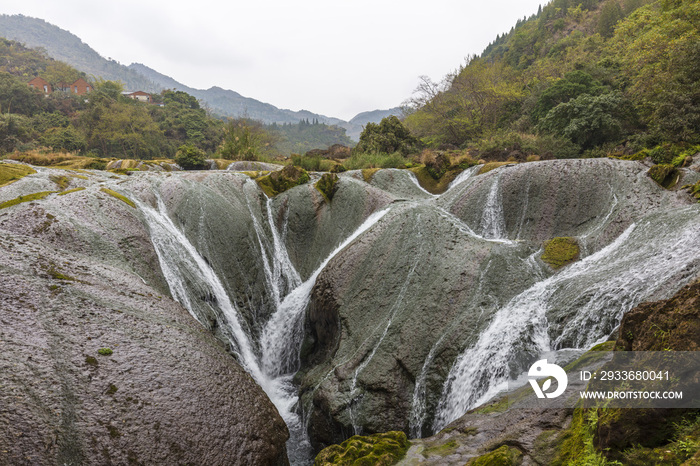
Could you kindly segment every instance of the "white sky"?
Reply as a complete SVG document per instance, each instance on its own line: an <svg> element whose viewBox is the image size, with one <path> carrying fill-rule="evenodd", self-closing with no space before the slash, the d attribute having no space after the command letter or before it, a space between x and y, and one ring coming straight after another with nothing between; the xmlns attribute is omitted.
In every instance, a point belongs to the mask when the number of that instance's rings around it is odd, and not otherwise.
<svg viewBox="0 0 700 466"><path fill-rule="evenodd" d="M127 65L133 62L140 62L191 87L203 89L219 86L282 108L310 111L347 120L360 112L397 106L411 95L421 74L437 80L460 66L467 55L480 53L498 34L509 31L518 19L536 12L539 4L548 0L312 0L294 1L272 0L186 0L123 0L106 2L93 0L11 0L0 7L0 13L37 17L71 32L103 56Z"/></svg>

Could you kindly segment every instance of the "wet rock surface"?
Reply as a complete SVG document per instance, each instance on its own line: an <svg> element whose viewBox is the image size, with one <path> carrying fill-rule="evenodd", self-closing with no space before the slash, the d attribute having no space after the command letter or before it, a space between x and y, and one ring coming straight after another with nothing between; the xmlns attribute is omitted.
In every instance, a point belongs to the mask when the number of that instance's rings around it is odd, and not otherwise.
<svg viewBox="0 0 700 466"><path fill-rule="evenodd" d="M236 363L224 345L170 298L147 232L134 208L100 191L98 187L115 181L101 174L76 179L88 189L63 196L53 195L43 201L23 204L0 211L0 427L0 464L285 464L287 430L277 411L251 377ZM49 185L47 173L40 173L14 189L21 191ZM121 185L110 184L114 189L131 196ZM13 196L3 188L1 196Z"/></svg>

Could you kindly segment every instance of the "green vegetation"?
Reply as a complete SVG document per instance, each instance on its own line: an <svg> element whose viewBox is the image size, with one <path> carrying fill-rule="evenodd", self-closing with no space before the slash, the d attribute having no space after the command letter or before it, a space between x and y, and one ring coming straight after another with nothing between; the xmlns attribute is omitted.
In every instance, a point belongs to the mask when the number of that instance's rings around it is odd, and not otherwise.
<svg viewBox="0 0 700 466"><path fill-rule="evenodd" d="M337 126L320 123L316 119L310 122L306 119L296 124L274 124L264 127L270 133L270 137L276 153L284 155L293 154L303 154L313 149L329 147L338 144L345 146L351 146L355 143L346 136L346 130Z"/></svg>
<svg viewBox="0 0 700 466"><path fill-rule="evenodd" d="M255 180L261 188L269 197L273 197L296 186L304 184L308 182L310 178L306 170L292 165L287 165L281 170L276 171Z"/></svg>
<svg viewBox="0 0 700 466"><path fill-rule="evenodd" d="M96 358L93 356L86 356L85 360L86 364L90 365L91 366L96 367L98 366L98 362Z"/></svg>
<svg viewBox="0 0 700 466"><path fill-rule="evenodd" d="M519 464L522 458L522 454L518 449L504 445L495 450L486 454L470 460L465 464L468 466L515 466Z"/></svg>
<svg viewBox="0 0 700 466"><path fill-rule="evenodd" d="M27 175L37 173L34 169L25 165L18 164L4 163L0 163L0 187L7 185L22 178Z"/></svg>
<svg viewBox="0 0 700 466"><path fill-rule="evenodd" d="M50 180L55 183L60 190L61 191L63 191L69 186L70 182L69 178L67 176L51 175L49 176Z"/></svg>
<svg viewBox="0 0 700 466"><path fill-rule="evenodd" d="M326 448L319 453L315 459L314 466L337 465L372 466L386 466L394 464L404 456L411 445L404 432L397 431L365 436L354 436L339 445L333 445Z"/></svg>
<svg viewBox="0 0 700 466"><path fill-rule="evenodd" d="M559 237L546 241L544 244L544 251L541 257L542 260L553 268L558 269L573 262L578 259L580 250L576 239L571 237Z"/></svg>
<svg viewBox="0 0 700 466"><path fill-rule="evenodd" d="M64 274L56 269L54 265L52 265L47 269L47 273L51 276L51 278L55 280L76 281L76 279L75 278Z"/></svg>
<svg viewBox="0 0 700 466"><path fill-rule="evenodd" d="M315 185L316 189L324 196L326 200L330 202L338 188L338 183L339 179L337 175L332 173L325 173Z"/></svg>
<svg viewBox="0 0 700 466"><path fill-rule="evenodd" d="M208 167L205 152L191 144L187 144L180 147L178 150L174 160L179 166L185 170L200 170Z"/></svg>
<svg viewBox="0 0 700 466"><path fill-rule="evenodd" d="M79 188L75 188L58 193L58 196L61 196L85 190L87 188L83 187L77 187Z"/></svg>
<svg viewBox="0 0 700 466"><path fill-rule="evenodd" d="M554 0L530 18L519 21L509 33L499 37L479 56L469 57L465 65L437 84L424 77L414 95L406 104L409 113L404 125L431 148L446 144L464 148L481 146L480 158L505 161L509 152L516 152L515 159L533 154L548 158L560 158L576 156L627 155L666 144L697 144L700 140L700 30L697 26L700 15L700 5L692 0L588 0L581 2ZM549 137L551 150L546 152L527 142Z"/></svg>
<svg viewBox="0 0 700 466"><path fill-rule="evenodd" d="M45 191L26 195L22 195L14 199L6 201L0 204L0 209L2 209L16 205L22 203L34 201L43 199L49 195L57 192L55 191Z"/></svg>
<svg viewBox="0 0 700 466"><path fill-rule="evenodd" d="M490 162L483 165L482 165L478 172L478 175L481 175L500 167L506 165L510 164L512 162Z"/></svg>
<svg viewBox="0 0 700 466"><path fill-rule="evenodd" d="M446 442L427 447L422 451L423 456L428 457L433 456L437 456L444 457L449 455L455 452L459 446L455 439L451 439Z"/></svg>
<svg viewBox="0 0 700 466"><path fill-rule="evenodd" d="M679 177L679 173L675 166L671 164L658 164L651 167L647 172L648 176L661 186L668 189L675 185Z"/></svg>
<svg viewBox="0 0 700 466"><path fill-rule="evenodd" d="M360 140L354 150L358 152L371 153L382 153L389 154L398 152L405 156L420 149L420 143L401 122L396 116L390 116L382 119L379 124L372 123L368 123L365 127L360 136Z"/></svg>
<svg viewBox="0 0 700 466"><path fill-rule="evenodd" d="M111 189L107 188L101 188L101 191L125 203L131 207L136 209L136 206L133 201Z"/></svg>
<svg viewBox="0 0 700 466"><path fill-rule="evenodd" d="M102 356L109 356L113 354L113 350L112 350L109 348L101 348L99 349L98 349L97 353Z"/></svg>

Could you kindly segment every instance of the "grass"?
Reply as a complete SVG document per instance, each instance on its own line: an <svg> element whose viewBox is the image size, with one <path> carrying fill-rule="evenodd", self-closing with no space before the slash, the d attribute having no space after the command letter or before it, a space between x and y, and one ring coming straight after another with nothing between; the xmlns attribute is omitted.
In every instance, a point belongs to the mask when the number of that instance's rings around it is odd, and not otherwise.
<svg viewBox="0 0 700 466"><path fill-rule="evenodd" d="M108 160L92 157L81 156L70 153L59 153L34 150L26 152L11 154L8 158L33 165L69 169L104 169Z"/></svg>
<svg viewBox="0 0 700 466"><path fill-rule="evenodd" d="M36 173L36 171L30 167L25 165L4 163L0 163L0 186L4 186L14 182L22 178L27 175Z"/></svg>
<svg viewBox="0 0 700 466"><path fill-rule="evenodd" d="M120 200L128 205L133 208L137 208L136 207L135 203L126 197L120 194L115 191L108 188L101 188L101 191L115 198Z"/></svg>
<svg viewBox="0 0 700 466"><path fill-rule="evenodd" d="M56 175L50 175L50 180L56 184L60 191L64 191L70 184L70 179L66 176L60 175L62 176Z"/></svg>
<svg viewBox="0 0 700 466"><path fill-rule="evenodd" d="M26 195L22 195L17 198L0 203L0 209L6 208L22 203L29 202L43 199L49 195L58 192L56 191L45 191Z"/></svg>
<svg viewBox="0 0 700 466"><path fill-rule="evenodd" d="M351 170L373 168L405 168L410 161L399 153L387 154L357 153L353 153L350 158L344 161L343 165L346 169Z"/></svg>

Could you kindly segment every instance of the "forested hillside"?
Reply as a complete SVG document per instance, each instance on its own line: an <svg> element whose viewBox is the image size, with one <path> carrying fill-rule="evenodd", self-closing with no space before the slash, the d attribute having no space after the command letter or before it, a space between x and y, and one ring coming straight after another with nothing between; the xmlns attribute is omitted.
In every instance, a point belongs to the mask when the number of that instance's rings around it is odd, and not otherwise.
<svg viewBox="0 0 700 466"><path fill-rule="evenodd" d="M689 0L583 0L554 0L528 19L523 19L508 33L497 37L480 56L470 57L464 66L437 84L424 77L415 94L407 103L409 115L404 123L414 134L433 147L445 146L476 147L486 156L507 157L512 152L535 154L547 157L566 157L634 154L643 149L655 149L655 160L667 162L690 145L700 143L700 2Z"/></svg>

